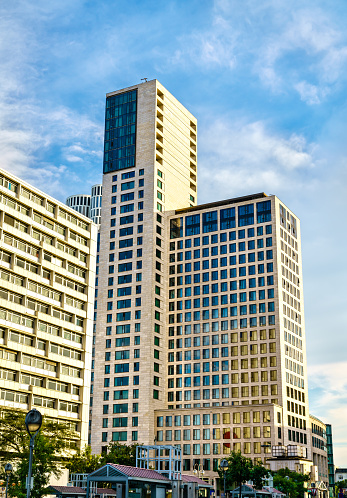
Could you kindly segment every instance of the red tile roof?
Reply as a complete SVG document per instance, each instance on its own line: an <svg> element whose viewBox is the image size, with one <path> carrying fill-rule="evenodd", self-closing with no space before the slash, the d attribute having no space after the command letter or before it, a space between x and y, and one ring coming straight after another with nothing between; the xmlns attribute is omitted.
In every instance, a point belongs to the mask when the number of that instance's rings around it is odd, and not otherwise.
<svg viewBox="0 0 347 498"><path fill-rule="evenodd" d="M281 494L281 495L285 495L286 494L273 487L269 486L265 486L265 489L268 490L272 493Z"/></svg>
<svg viewBox="0 0 347 498"><path fill-rule="evenodd" d="M61 494L68 494L66 493L73 494L86 494L86 492L83 488L79 487L67 486L50 486L50 488L56 491Z"/></svg>
<svg viewBox="0 0 347 498"><path fill-rule="evenodd" d="M97 494L102 494L113 495L117 495L116 490L108 488L97 488Z"/></svg>
<svg viewBox="0 0 347 498"><path fill-rule="evenodd" d="M209 484L201 479L195 476L182 474L182 482L190 483L188 482L196 483L200 485L210 486L209 485Z"/></svg>
<svg viewBox="0 0 347 498"><path fill-rule="evenodd" d="M134 477L146 479L160 480L170 482L170 480L161 474L155 471L155 470L139 468L135 467L121 465L109 463L109 465L123 473L129 477Z"/></svg>

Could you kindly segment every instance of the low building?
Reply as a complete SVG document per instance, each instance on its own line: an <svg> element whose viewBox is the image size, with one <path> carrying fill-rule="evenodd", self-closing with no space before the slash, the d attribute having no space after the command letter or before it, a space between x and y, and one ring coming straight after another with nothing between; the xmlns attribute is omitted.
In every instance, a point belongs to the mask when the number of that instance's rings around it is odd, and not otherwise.
<svg viewBox="0 0 347 498"><path fill-rule="evenodd" d="M170 492L173 498L186 498L196 496L196 492L201 497L208 497L213 487L198 477L183 474L175 475L175 478L169 478L169 472L159 472L155 470L146 468L134 467L108 463L88 475L84 475L84 480L79 476L78 481L81 486L51 486L52 492L59 498L85 498L94 497L105 498L109 496L116 495L117 497L130 496L134 498L165 498L167 492ZM97 483L103 483L109 486L109 488L99 488ZM72 474L72 481L77 482Z"/></svg>
<svg viewBox="0 0 347 498"><path fill-rule="evenodd" d="M272 498L282 498L286 495L285 494L272 486L264 486L264 489L268 490L271 494Z"/></svg>
<svg viewBox="0 0 347 498"><path fill-rule="evenodd" d="M310 420L312 443L312 452L313 468L311 472L312 482L316 482L316 489L322 489L322 485L318 488L318 483L324 483L324 487L329 488L329 482L328 458L327 449L327 440L326 425L316 417L310 414Z"/></svg>
<svg viewBox="0 0 347 498"><path fill-rule="evenodd" d="M347 480L347 468L338 468L338 466L335 470L335 483L338 483L336 482Z"/></svg>
<svg viewBox="0 0 347 498"><path fill-rule="evenodd" d="M252 486L248 484L241 485L241 496L244 498L284 498L286 495L280 491L275 488L271 487L264 487L259 490L256 489ZM240 494L240 487L238 487L228 493L231 498L239 498Z"/></svg>

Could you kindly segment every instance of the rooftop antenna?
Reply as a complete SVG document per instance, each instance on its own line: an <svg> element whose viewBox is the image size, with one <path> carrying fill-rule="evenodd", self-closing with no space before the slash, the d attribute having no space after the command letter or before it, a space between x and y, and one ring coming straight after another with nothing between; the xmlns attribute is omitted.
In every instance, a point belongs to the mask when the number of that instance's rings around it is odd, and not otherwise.
<svg viewBox="0 0 347 498"><path fill-rule="evenodd" d="M148 78L142 78L141 81L147 82Z"/></svg>

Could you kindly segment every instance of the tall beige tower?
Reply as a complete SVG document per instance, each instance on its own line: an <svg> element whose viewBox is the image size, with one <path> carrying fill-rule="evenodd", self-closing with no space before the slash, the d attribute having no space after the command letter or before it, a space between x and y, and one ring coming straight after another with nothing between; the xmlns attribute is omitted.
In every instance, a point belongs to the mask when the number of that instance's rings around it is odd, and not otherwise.
<svg viewBox="0 0 347 498"><path fill-rule="evenodd" d="M156 79L108 94L106 100L105 139L102 212L100 232L100 251L96 283L96 317L93 389L91 407L92 420L91 443L93 452L100 452L112 441L153 443L155 436L154 410L166 408L167 351L166 330L167 259L168 249L164 233L164 216L166 211L196 205L196 120Z"/></svg>

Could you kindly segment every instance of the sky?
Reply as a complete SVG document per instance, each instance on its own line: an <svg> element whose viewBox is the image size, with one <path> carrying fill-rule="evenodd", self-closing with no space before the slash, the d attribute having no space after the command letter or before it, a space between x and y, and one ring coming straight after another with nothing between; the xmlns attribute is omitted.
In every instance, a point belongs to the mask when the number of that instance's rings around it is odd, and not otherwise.
<svg viewBox="0 0 347 498"><path fill-rule="evenodd" d="M327 423L332 423L335 465L347 467L347 333L346 270L347 166L346 116L347 112L347 3L343 0L183 0L159 2L148 0L14 0L0 3L0 166L62 201L72 194L89 193L92 185L101 181L105 94L140 82L142 78L157 79L198 118L198 202L203 203L259 192L277 195L301 220L310 412Z"/></svg>

